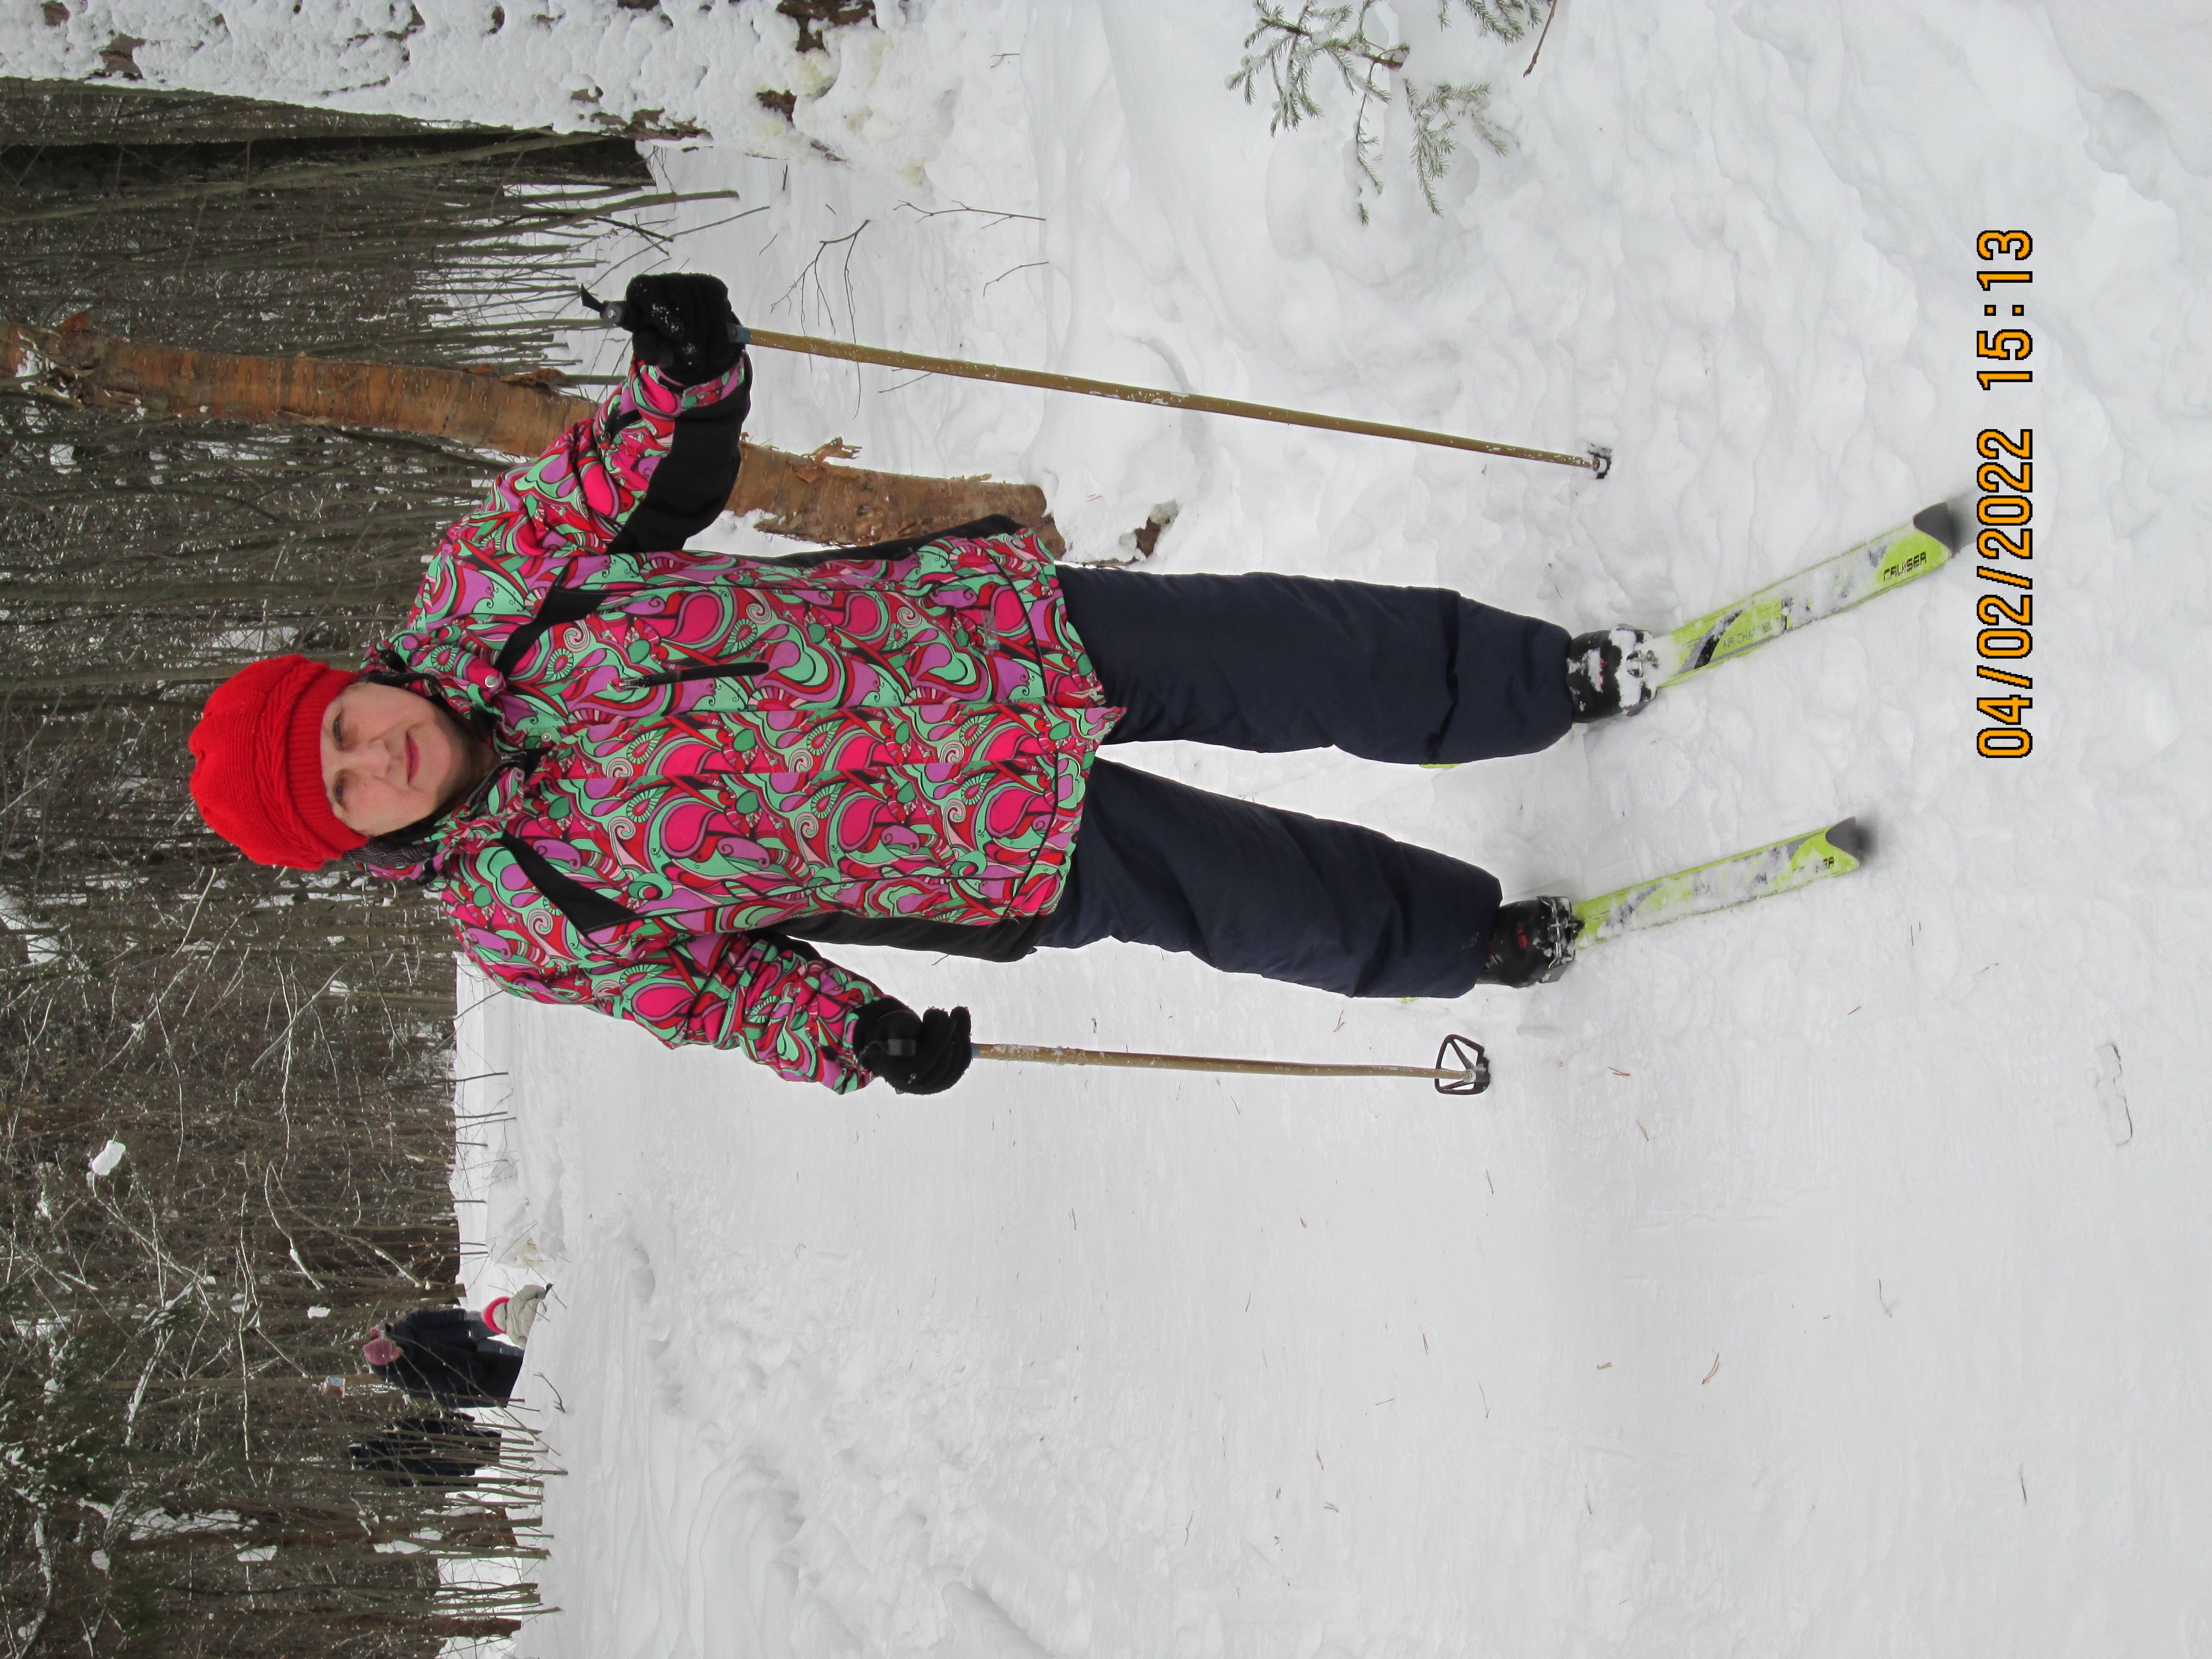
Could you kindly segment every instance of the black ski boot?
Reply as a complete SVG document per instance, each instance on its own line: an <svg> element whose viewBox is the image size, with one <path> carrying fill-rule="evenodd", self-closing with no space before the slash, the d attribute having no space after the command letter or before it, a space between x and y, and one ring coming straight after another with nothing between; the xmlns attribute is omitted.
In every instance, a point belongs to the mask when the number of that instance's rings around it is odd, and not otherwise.
<svg viewBox="0 0 2212 1659"><path fill-rule="evenodd" d="M1622 627L1577 635L1569 644L1567 677L1574 722L1585 723L1621 714L1634 714L1647 708L1656 694L1662 678L1657 649L1659 637L1639 629Z"/></svg>
<svg viewBox="0 0 2212 1659"><path fill-rule="evenodd" d="M1573 962L1581 927L1570 899L1547 896L1503 904L1498 911L1483 969L1476 982L1523 988L1558 980Z"/></svg>

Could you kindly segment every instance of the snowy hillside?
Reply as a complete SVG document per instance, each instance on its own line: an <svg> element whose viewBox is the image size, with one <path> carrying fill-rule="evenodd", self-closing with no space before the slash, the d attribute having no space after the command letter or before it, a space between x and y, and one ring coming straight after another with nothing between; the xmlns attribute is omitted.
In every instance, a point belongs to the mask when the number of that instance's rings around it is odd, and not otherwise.
<svg viewBox="0 0 2212 1659"><path fill-rule="evenodd" d="M1353 1004L1115 945L1000 967L836 951L913 1004L966 1002L985 1038L1422 1065L1451 1030L1490 1045L1498 1083L1473 1102L1398 1083L1289 1084L978 1066L943 1097L832 1097L593 1018L463 990L465 1109L512 1113L474 1163L490 1202L480 1295L532 1275L555 1281L525 1386L559 1459L535 1655L2185 1655L2212 1647L2212 1340L2196 1273L2212 1244L2207 872L2189 836L2212 808L2212 746L2200 700L2212 596L2212 19L2188 4L1565 3L1538 59L1402 0L1409 74L1488 80L1512 152L1462 151L1431 214L1413 178L1401 106L1385 114L1382 192L1358 184L1343 99L1285 134L1227 88L1251 14L1233 0L878 0L882 21L811 54L766 6L559 0L432 4L404 40L382 3L183 4L72 0L69 25L0 24L9 73L88 73L106 33L132 33L149 79L429 116L564 124L650 109L711 135L653 152L675 186L743 194L688 205L669 263L721 272L759 325L1268 401L1565 450L1613 447L1612 476L760 354L756 435L798 450L842 435L873 465L1039 482L1080 557L1110 557L1157 505L1180 504L1150 568L1285 571L1449 586L1579 629L1691 617L1973 486L1978 431L2033 429L2034 560L1990 562L2033 578L2032 755L1978 756L1977 602L1976 557L1528 759L1446 772L1170 749L1123 756L1206 787L1364 823L1486 864L1512 893L1593 893L1856 811L1879 836L1863 875L1607 947L1554 987L1437 1004ZM2027 330L2033 382L1978 386L1977 331ZM2027 232L2027 261L1977 254L1983 230ZM1983 269L2033 270L2033 283L1983 292ZM755 99L791 90L793 126Z"/></svg>

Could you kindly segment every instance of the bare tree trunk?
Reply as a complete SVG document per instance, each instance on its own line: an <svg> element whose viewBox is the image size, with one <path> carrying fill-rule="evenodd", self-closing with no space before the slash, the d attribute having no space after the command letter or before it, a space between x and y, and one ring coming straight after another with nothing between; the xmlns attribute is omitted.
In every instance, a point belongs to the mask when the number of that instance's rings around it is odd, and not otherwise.
<svg viewBox="0 0 2212 1659"><path fill-rule="evenodd" d="M246 356L133 343L82 328L49 330L0 325L0 376L33 378L81 402L258 424L311 424L378 429L439 438L524 459L539 454L566 428L594 412L592 401L488 374L383 364ZM825 545L850 545L915 535L1001 513L1033 529L1055 556L1066 551L1038 488L981 480L933 478L848 467L747 442L730 511L760 514L759 529Z"/></svg>
<svg viewBox="0 0 2212 1659"><path fill-rule="evenodd" d="M228 1615L281 1620L306 1626L358 1627L449 1638L477 1638L512 1636L521 1630L521 1621L514 1618L410 1613L401 1612L348 1612L337 1609L302 1608L297 1610L248 1607L229 1610Z"/></svg>

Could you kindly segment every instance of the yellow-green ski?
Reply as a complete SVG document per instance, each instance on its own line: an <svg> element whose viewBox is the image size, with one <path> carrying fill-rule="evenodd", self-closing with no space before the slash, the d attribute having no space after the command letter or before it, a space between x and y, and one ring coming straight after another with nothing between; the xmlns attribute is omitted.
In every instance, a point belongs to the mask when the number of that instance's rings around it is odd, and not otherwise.
<svg viewBox="0 0 2212 1659"><path fill-rule="evenodd" d="M1661 688L1670 687L1796 629L1839 613L1942 567L1956 545L1954 520L1948 503L1936 503L1917 514L1911 521L1789 576L1743 599L1672 629L1661 642Z"/></svg>
<svg viewBox="0 0 2212 1659"><path fill-rule="evenodd" d="M1816 881L1857 870L1869 854L1869 839L1854 817L1847 819L1762 847L1573 904L1573 912L1581 927L1574 942L1577 951L1637 931L1795 890Z"/></svg>
<svg viewBox="0 0 2212 1659"><path fill-rule="evenodd" d="M1673 686L1805 625L1838 614L1939 568L1948 562L1957 544L1954 515L1948 502L1926 507L1908 522L1805 568L1744 599L1656 636L1651 642L1659 690ZM1462 762L1425 763L1430 769L1449 769Z"/></svg>

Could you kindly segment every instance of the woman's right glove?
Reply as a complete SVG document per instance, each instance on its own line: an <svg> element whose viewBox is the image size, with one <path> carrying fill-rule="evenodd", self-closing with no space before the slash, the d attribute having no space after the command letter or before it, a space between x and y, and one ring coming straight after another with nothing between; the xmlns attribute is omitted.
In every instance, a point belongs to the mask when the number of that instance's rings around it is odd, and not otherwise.
<svg viewBox="0 0 2212 1659"><path fill-rule="evenodd" d="M865 1069L889 1082L896 1093L916 1095L934 1094L948 1088L963 1076L973 1055L969 1012L964 1007L932 1010L921 1018L897 1000L884 998L866 1004L855 1016L852 1040L854 1050Z"/></svg>
<svg viewBox="0 0 2212 1659"><path fill-rule="evenodd" d="M618 306L605 306L583 290L583 301L608 320L630 332L635 354L681 386L716 380L734 366L750 336L732 313L725 283L713 276L693 273L641 275L630 281Z"/></svg>

